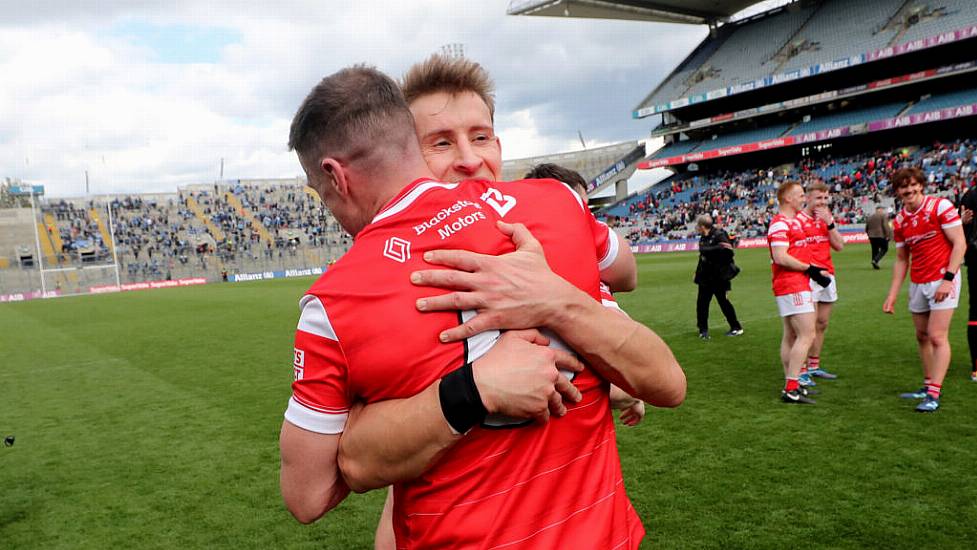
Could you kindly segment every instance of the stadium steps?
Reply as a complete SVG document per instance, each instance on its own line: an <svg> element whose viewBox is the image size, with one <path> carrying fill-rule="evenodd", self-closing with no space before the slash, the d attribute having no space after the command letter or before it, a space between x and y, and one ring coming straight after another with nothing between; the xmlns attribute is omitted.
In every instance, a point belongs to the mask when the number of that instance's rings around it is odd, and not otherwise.
<svg viewBox="0 0 977 550"><path fill-rule="evenodd" d="M881 32L885 29L890 29L892 25L896 22L897 18L901 15L906 8L908 4L914 2L914 0L904 0L904 2L895 10L878 31ZM891 39L888 45L893 45Z"/></svg>
<svg viewBox="0 0 977 550"><path fill-rule="evenodd" d="M7 260L5 265L0 262L0 268L10 267L11 263L16 264L17 251L18 247L26 247L34 250L34 230L33 215L30 208L9 208L0 210L0 254L4 254L0 261Z"/></svg>
<svg viewBox="0 0 977 550"><path fill-rule="evenodd" d="M771 58L766 60L764 63L768 63L777 60L778 56L780 59L776 65L770 72L770 74L778 74L785 65L791 60L791 56L785 55L781 55L790 44L799 37L801 37L805 31L810 25L811 21L817 16L824 4L823 3L816 6L795 33L788 38L774 54Z"/></svg>
<svg viewBox="0 0 977 550"><path fill-rule="evenodd" d="M63 242L55 220L52 214L48 213L44 213L44 219L45 225L50 228L54 228L54 231L48 232L50 238L55 251L59 251L63 250Z"/></svg>
<svg viewBox="0 0 977 550"><path fill-rule="evenodd" d="M895 22L900 22L900 28L893 36L886 45L886 47L891 47L899 43L904 36L908 33L909 28L901 24L901 22L905 21L905 14L916 4L915 0L906 0L898 10L897 10L886 24L887 26L892 24Z"/></svg>
<svg viewBox="0 0 977 550"><path fill-rule="evenodd" d="M258 233L262 241L269 244L273 244L273 239L271 235L261 222L257 219L251 211L245 207L238 197L232 193L228 191L225 195L226 200L230 206L236 210L242 218L251 223L252 228Z"/></svg>
<svg viewBox="0 0 977 550"><path fill-rule="evenodd" d="M224 233L206 216L201 206L193 196L186 196L186 204L188 208L196 217L210 232L215 241L221 241L225 239Z"/></svg>
<svg viewBox="0 0 977 550"><path fill-rule="evenodd" d="M47 265L56 265L57 262L55 253L48 230L43 223L39 222L36 223L42 254Z"/></svg>
<svg viewBox="0 0 977 550"><path fill-rule="evenodd" d="M307 186L303 186L303 190L309 195L317 201L321 202L321 199L317 193L310 187L306 185Z"/></svg>
<svg viewBox="0 0 977 550"><path fill-rule="evenodd" d="M90 218L95 221L97 225L103 241L109 252L114 252L113 244L111 236L99 213L95 208L91 208L89 211Z"/></svg>

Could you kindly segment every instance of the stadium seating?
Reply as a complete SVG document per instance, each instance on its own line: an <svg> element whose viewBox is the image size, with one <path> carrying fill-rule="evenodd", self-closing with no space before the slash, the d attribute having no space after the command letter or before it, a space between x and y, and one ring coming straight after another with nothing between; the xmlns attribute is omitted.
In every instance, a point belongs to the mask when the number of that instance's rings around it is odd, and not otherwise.
<svg viewBox="0 0 977 550"><path fill-rule="evenodd" d="M781 124L750 130L746 130L718 136L715 139L703 141L697 150L703 151L738 145L776 138L782 136L789 126L785 124Z"/></svg>
<svg viewBox="0 0 977 550"><path fill-rule="evenodd" d="M977 103L977 89L967 89L954 92L933 95L915 104L906 114L912 114L932 111L954 106Z"/></svg>
<svg viewBox="0 0 977 550"><path fill-rule="evenodd" d="M915 18L919 21L911 25L897 38L897 42L903 43L937 35L949 29L954 30L977 24L977 11L973 0L928 0L912 2L903 15L905 19Z"/></svg>
<svg viewBox="0 0 977 550"><path fill-rule="evenodd" d="M719 88L753 80L770 72L773 67L769 62L807 20L814 11L810 8L792 10L785 10L778 14L755 22L747 22L739 25L717 50L699 68L710 67L714 69L709 76L691 85L683 95L701 94Z"/></svg>
<svg viewBox="0 0 977 550"><path fill-rule="evenodd" d="M320 267L337 258L350 246L351 240L304 183L284 183L187 186L177 193L108 197L112 206L114 238L118 250L112 250L105 199L60 199L41 201L39 221L34 223L30 209L11 209L0 211L0 270L5 272L0 279L5 291L18 291L38 287L37 275L25 276L6 273L17 266L15 248L24 248L36 255L35 224L45 268L66 268L111 264L116 251L122 283L185 277L202 277L217 281L224 270L232 273ZM49 275L50 287L114 282L114 272L72 270ZM30 285L17 289L18 284Z"/></svg>
<svg viewBox="0 0 977 550"><path fill-rule="evenodd" d="M788 133L791 135L797 135L809 132L841 127L845 127L885 118L892 118L901 112L907 105L907 101L898 101L876 106L859 109L849 110L813 117L810 121L800 124Z"/></svg>
<svg viewBox="0 0 977 550"><path fill-rule="evenodd" d="M715 37L707 38L641 105L661 104L684 97L697 95L765 77L873 51L977 24L977 5L971 0L927 0L923 1L887 0L856 2L845 0L825 0L818 4L807 4L803 8L784 9L762 18L729 24L720 28Z"/></svg>
<svg viewBox="0 0 977 550"><path fill-rule="evenodd" d="M906 0L874 0L869 2L831 1L823 3L815 15L791 40L788 49L792 45L799 50L796 55L789 57L785 56L784 61L780 66L773 67L772 73L784 72L846 57L855 54L869 52L886 46L896 33L895 29L882 29Z"/></svg>
<svg viewBox="0 0 977 550"><path fill-rule="evenodd" d="M833 210L840 224L860 224L876 204L892 205L893 199L887 194L888 180L891 171L904 165L920 165L932 181L928 193L952 193L951 176L960 176L970 185L977 183L977 140L964 140L910 149L908 155L902 149L859 155L837 159L809 160L787 167L781 166L735 172L679 174L658 184L651 189L634 195L601 211L598 215L616 227L634 244L645 244L669 240L694 239L694 219L702 213L712 213L719 216L724 226L739 236L750 237L763 235L766 223L775 211L774 190L780 182L790 179L806 182L816 178L834 187Z"/></svg>

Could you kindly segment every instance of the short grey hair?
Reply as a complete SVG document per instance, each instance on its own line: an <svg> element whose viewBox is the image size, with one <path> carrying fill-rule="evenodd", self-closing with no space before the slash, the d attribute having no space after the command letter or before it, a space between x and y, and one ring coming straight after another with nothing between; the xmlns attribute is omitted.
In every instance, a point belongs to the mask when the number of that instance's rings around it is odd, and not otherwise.
<svg viewBox="0 0 977 550"><path fill-rule="evenodd" d="M698 227L702 227L710 230L713 226L713 220L711 216L707 214L703 214L698 217L696 221Z"/></svg>

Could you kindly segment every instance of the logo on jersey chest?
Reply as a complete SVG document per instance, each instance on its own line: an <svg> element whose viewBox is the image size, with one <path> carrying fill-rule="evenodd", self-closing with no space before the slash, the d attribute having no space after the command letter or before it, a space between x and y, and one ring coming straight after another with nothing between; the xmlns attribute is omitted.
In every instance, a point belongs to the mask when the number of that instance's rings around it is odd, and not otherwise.
<svg viewBox="0 0 977 550"><path fill-rule="evenodd" d="M385 242L383 254L386 257L400 263L404 263L411 258L410 254L411 242L398 237L391 237Z"/></svg>
<svg viewBox="0 0 977 550"><path fill-rule="evenodd" d="M414 226L415 233L419 236L426 232L427 230L438 226L452 215L457 213L466 207L470 206L479 209L483 208L480 204L465 200L458 200L453 204L440 210L428 220Z"/></svg>

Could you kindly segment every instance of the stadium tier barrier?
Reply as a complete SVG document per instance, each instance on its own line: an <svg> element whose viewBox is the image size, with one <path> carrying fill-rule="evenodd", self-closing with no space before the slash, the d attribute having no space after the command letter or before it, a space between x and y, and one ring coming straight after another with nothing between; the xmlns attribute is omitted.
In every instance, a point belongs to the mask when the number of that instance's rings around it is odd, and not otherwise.
<svg viewBox="0 0 977 550"><path fill-rule="evenodd" d="M920 102L910 114L874 119L872 115L887 111L898 111L896 104L861 109L822 118L826 122L838 121L838 126L806 131L805 126L819 123L817 119L801 125L788 135L757 141L756 136L763 133L756 130L734 133L712 141L698 142L691 152L674 155L670 153L683 150L689 146L671 146L664 148L649 159L638 164L638 169L649 169L700 161L823 141L865 133L889 130L922 124L973 116L977 115L977 103L973 101L977 93L974 89L944 95L967 102L949 107L927 108L928 106L939 107L943 102L943 96L936 96ZM782 126L775 126L767 130L772 133L782 130Z"/></svg>
<svg viewBox="0 0 977 550"><path fill-rule="evenodd" d="M633 253L638 254L673 252L686 252L698 250L698 239L693 239L666 241L655 243L632 245L631 249ZM843 230L843 238L846 244L861 244L869 242L867 234L863 231L856 229ZM767 239L763 236L753 238L745 238L737 240L737 248L746 249L767 247Z"/></svg>

